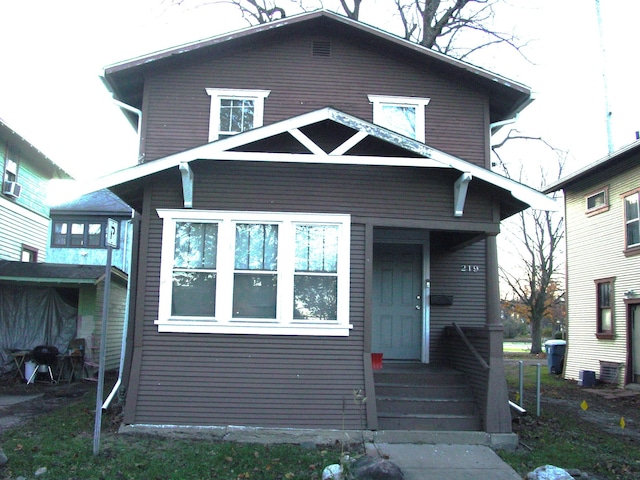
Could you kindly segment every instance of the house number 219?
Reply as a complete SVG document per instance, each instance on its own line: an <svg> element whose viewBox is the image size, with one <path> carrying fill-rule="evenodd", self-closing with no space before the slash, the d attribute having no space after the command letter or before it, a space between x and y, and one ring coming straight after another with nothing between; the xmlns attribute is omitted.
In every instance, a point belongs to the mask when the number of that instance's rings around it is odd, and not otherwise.
<svg viewBox="0 0 640 480"><path fill-rule="evenodd" d="M478 272L480 271L480 267L477 265L461 265L460 270L461 272L474 273Z"/></svg>

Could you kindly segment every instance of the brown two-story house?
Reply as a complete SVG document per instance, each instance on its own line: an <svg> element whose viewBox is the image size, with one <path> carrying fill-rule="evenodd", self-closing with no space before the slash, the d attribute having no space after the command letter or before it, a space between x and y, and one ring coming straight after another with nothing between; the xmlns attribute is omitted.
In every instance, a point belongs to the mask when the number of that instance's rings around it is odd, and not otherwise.
<svg viewBox="0 0 640 480"><path fill-rule="evenodd" d="M332 13L318 11L163 51L107 67L103 79L137 126L139 120L130 111L140 110L141 164L100 179L96 188L108 187L137 211L128 355L124 375L127 391L124 421L128 427L207 428L227 434L232 431L333 432L360 430L370 432L475 430L490 440L512 431L503 367L496 242L502 220L528 207L553 208L555 203L539 192L490 172L490 136L497 123L511 118L532 100L527 87Z"/></svg>

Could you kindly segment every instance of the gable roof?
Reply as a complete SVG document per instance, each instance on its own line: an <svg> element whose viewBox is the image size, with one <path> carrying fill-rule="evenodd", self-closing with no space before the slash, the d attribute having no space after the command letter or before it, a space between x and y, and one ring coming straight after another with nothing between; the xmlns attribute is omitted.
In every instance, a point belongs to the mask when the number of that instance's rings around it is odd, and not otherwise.
<svg viewBox="0 0 640 480"><path fill-rule="evenodd" d="M120 187L118 193L136 190L138 181L155 174L173 168L184 169L192 161L241 161L353 165L452 169L466 175L469 180L478 179L503 191L515 205L516 212L530 206L537 209L554 210L558 208L555 200L544 195L538 191L481 167L384 128L331 108L325 108L252 130L115 172L99 179L92 185L93 189ZM286 152L273 152L265 141L275 137L282 137L290 140ZM333 128L335 142L329 145L316 142L318 128ZM385 146L388 156L370 155L370 151L379 151L381 146ZM134 199L128 202L135 208L139 208L140 203Z"/></svg>
<svg viewBox="0 0 640 480"><path fill-rule="evenodd" d="M53 178L60 179L70 179L73 177L65 171L58 165L11 127L4 120L0 119L0 141L5 141L21 153L22 157L41 172L47 175L49 179Z"/></svg>
<svg viewBox="0 0 640 480"><path fill-rule="evenodd" d="M290 36L300 31L316 30L328 33L348 35L350 41L363 44L395 56L407 58L433 70L438 71L484 90L489 98L491 123L511 118L533 101L529 87L468 63L453 58L368 25L325 10L318 10L251 27L160 51L108 66L104 71L103 80L116 99L141 110L143 86L146 72L174 66L223 53L235 47L251 46L277 36ZM123 112L136 127L138 119L132 112L123 108Z"/></svg>
<svg viewBox="0 0 640 480"><path fill-rule="evenodd" d="M544 193L550 193L570 187L576 183L589 177L597 174L609 168L622 164L631 160L633 156L637 156L637 161L640 161L640 140L626 146L621 149L606 156L549 185L544 189Z"/></svg>

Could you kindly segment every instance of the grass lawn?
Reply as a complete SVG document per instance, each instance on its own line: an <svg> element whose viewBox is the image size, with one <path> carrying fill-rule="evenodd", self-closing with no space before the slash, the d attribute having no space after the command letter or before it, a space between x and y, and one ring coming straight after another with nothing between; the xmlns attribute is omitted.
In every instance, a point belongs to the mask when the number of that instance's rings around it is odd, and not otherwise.
<svg viewBox="0 0 640 480"><path fill-rule="evenodd" d="M640 479L640 433L638 429L640 418L640 396L608 399L580 387L574 382L549 373L546 359L529 356L528 361L524 362L524 406L529 413L514 423L514 430L519 436L521 446L514 452L500 451L499 455L520 474L524 475L538 467L550 464L566 469L578 469L589 474L591 479ZM510 400L518 402L519 388L519 364L515 361L505 363ZM541 416L536 416L536 393L537 367L531 363L540 363L541 397ZM609 386L599 386L598 391L607 393L615 390ZM505 355L515 360L526 359L526 355Z"/></svg>
<svg viewBox="0 0 640 480"><path fill-rule="evenodd" d="M146 479L179 480L212 478L223 479L310 479L321 478L323 469L329 464L338 463L341 452L339 447L325 449L307 448L289 445L260 445L146 436L131 436L114 433L115 420L112 415L104 415L99 456L93 456L93 438L95 395L88 394L75 404L61 408L5 433L0 438L0 445L9 459L8 465L0 468L0 479L33 478L36 471L44 466L47 470L44 479L95 480Z"/></svg>

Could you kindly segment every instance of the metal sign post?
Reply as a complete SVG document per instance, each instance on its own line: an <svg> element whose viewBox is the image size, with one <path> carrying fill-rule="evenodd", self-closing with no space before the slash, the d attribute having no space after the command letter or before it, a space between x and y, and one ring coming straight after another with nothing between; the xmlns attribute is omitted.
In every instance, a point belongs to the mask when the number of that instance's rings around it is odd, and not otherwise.
<svg viewBox="0 0 640 480"><path fill-rule="evenodd" d="M112 249L117 247L118 233L118 222L110 218L108 220L106 236L107 254L103 300L102 319L99 360L99 370L97 386L95 420L94 427L93 454L98 455L99 451L103 400L105 369L107 326L107 322L109 310L109 303L111 276Z"/></svg>

